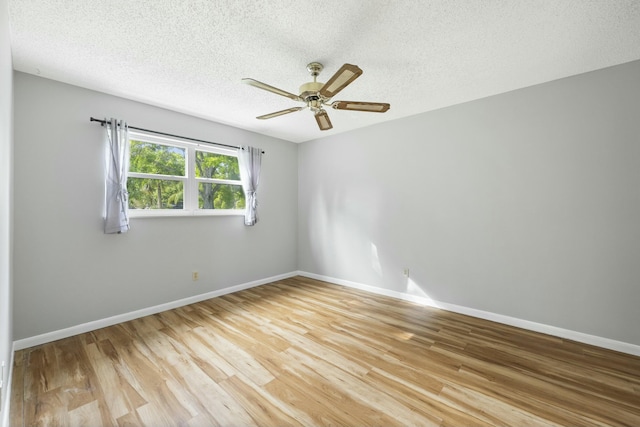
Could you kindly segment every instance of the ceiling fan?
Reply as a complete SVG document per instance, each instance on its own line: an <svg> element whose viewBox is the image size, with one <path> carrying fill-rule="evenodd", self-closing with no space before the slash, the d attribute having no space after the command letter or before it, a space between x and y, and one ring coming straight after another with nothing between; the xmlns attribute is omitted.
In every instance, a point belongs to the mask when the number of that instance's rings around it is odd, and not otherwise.
<svg viewBox="0 0 640 427"><path fill-rule="evenodd" d="M250 78L243 78L241 82L306 104L305 106L295 107L259 116L256 118L263 120L303 110L308 108L313 112L320 130L328 130L333 127L324 106L329 106L335 109L385 113L390 108L390 104L386 103L351 101L331 101L331 98L342 90L362 74L363 72L357 65L345 64L325 83L317 82L317 77L323 69L323 64L316 62L312 62L307 65L307 69L313 78L313 82L304 83L299 89L300 94L296 95Z"/></svg>

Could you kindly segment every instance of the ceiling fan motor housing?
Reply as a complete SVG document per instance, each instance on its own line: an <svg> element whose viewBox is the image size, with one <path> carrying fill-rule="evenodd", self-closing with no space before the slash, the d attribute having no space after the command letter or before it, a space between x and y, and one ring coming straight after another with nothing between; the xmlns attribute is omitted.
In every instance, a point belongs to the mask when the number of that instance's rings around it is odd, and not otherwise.
<svg viewBox="0 0 640 427"><path fill-rule="evenodd" d="M323 87L324 83L320 82L309 82L300 86L300 97L306 101L310 108L320 108L322 104L323 100L319 94L320 89Z"/></svg>

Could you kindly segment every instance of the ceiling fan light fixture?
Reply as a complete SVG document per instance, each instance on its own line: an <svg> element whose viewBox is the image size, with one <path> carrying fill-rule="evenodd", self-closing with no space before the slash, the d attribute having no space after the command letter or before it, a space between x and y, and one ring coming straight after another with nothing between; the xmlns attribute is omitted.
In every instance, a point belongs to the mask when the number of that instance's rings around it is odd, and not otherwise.
<svg viewBox="0 0 640 427"><path fill-rule="evenodd" d="M304 84L300 86L299 90L300 94L300 98L301 98L307 102L319 99L318 92L323 87L324 83L313 81L315 82L309 82Z"/></svg>
<svg viewBox="0 0 640 427"><path fill-rule="evenodd" d="M325 110L321 110L315 113L315 118L320 129L322 131L328 130L332 128L332 125L328 115Z"/></svg>
<svg viewBox="0 0 640 427"><path fill-rule="evenodd" d="M360 76L363 72L358 66L350 64L344 64L325 84L320 90L320 94L326 98L331 98Z"/></svg>

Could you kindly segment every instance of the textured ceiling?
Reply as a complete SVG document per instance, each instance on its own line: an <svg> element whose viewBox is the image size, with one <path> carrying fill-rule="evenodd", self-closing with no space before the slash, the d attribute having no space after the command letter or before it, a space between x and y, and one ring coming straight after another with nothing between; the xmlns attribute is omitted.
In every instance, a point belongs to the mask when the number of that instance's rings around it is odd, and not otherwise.
<svg viewBox="0 0 640 427"><path fill-rule="evenodd" d="M13 63L16 70L152 104L291 141L301 142L605 67L640 59L640 0L421 0L417 1L331 0L316 1L286 0L9 0ZM328 110L335 129L320 132L309 110L261 121L256 116L301 105L289 99L240 83L247 76L296 94L300 85L310 80L305 64L320 61L326 66L318 81L325 81L344 63L357 64L365 73L338 95L335 100L390 102L392 108L385 114Z"/></svg>

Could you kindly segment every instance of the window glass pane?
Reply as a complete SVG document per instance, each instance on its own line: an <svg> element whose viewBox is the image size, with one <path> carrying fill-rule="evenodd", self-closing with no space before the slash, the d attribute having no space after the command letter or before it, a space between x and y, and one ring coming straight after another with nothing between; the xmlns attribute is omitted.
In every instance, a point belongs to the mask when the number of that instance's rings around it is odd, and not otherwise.
<svg viewBox="0 0 640 427"><path fill-rule="evenodd" d="M183 201L184 187L183 182L157 179L128 178L127 188L129 195L129 209L183 209Z"/></svg>
<svg viewBox="0 0 640 427"><path fill-rule="evenodd" d="M202 178L209 178L235 180L240 180L238 161L237 157L201 151L196 151L196 167L195 176Z"/></svg>
<svg viewBox="0 0 640 427"><path fill-rule="evenodd" d="M133 172L180 176L185 176L185 149L179 147L169 146L134 140L131 140L130 151L130 171Z"/></svg>
<svg viewBox="0 0 640 427"><path fill-rule="evenodd" d="M198 187L199 195L198 207L201 209L244 209L245 205L245 200L244 193L240 185L206 183L200 182Z"/></svg>

